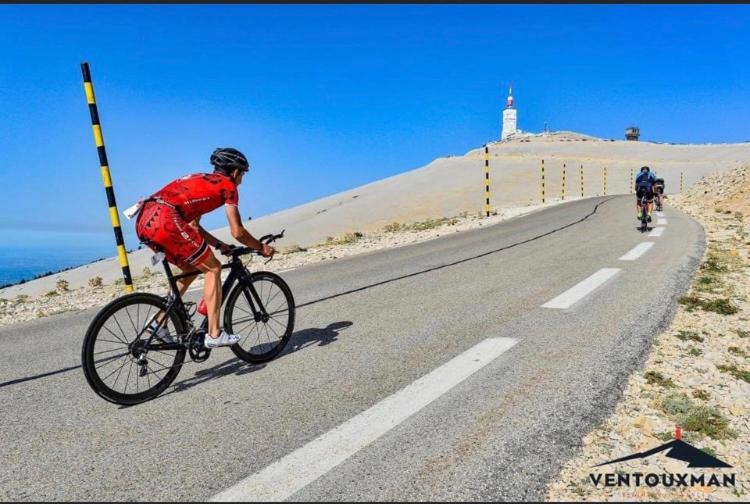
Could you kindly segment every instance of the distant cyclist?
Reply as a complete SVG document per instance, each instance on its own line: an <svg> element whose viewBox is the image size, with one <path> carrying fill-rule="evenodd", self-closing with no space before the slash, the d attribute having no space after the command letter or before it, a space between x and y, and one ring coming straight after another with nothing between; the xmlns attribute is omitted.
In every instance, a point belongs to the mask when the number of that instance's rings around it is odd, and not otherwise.
<svg viewBox="0 0 750 504"><path fill-rule="evenodd" d="M655 181L655 177L648 166L643 166L635 181L635 188L637 199L637 219L641 220L642 216L641 199L645 194L647 201L647 207L646 209L648 222L651 222L651 214L653 207L653 203L654 193L653 189Z"/></svg>
<svg viewBox="0 0 750 504"><path fill-rule="evenodd" d="M208 333L205 338L205 347L210 348L235 345L241 337L219 329L219 313L221 305L221 264L207 245L228 253L231 247L206 231L199 224L201 216L224 205L232 237L248 247L258 250L261 255L269 257L275 253L274 248L257 240L243 226L238 209L238 188L244 175L249 169L249 163L240 151L230 148L218 148L212 154L209 161L214 167L213 173L195 173L173 181L143 201L136 223L136 234L142 242L157 252L163 252L169 262L176 265L185 272L201 272L205 273L204 296L208 314ZM182 295L198 275L178 280L179 291ZM164 327L155 334L160 340L171 340L170 336Z"/></svg>
<svg viewBox="0 0 750 504"><path fill-rule="evenodd" d="M661 208L663 204L663 202L665 183L663 178L657 177L654 172L655 179L654 184L654 194L658 209Z"/></svg>

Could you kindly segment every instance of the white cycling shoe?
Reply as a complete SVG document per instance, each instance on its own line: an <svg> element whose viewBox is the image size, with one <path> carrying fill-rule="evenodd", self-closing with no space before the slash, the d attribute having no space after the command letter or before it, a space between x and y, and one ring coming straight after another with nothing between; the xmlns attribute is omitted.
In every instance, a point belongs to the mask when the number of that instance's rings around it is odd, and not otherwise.
<svg viewBox="0 0 750 504"><path fill-rule="evenodd" d="M158 323L154 320L148 325L147 332L153 333L157 339L163 343L171 344L176 342L169 332L168 327L161 327L157 329ZM156 329L155 334L154 332L155 328Z"/></svg>
<svg viewBox="0 0 750 504"><path fill-rule="evenodd" d="M207 333L204 339L204 347L210 349L225 346L231 346L236 344L241 340L241 336L228 333L222 330L219 337L215 338L210 337Z"/></svg>

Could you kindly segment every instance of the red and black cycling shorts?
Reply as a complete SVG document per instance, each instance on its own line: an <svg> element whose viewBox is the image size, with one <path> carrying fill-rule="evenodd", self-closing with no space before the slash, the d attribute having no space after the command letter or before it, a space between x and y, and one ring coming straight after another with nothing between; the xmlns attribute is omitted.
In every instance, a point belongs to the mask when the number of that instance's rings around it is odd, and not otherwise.
<svg viewBox="0 0 750 504"><path fill-rule="evenodd" d="M163 252L169 262L183 269L201 264L211 255L211 251L198 229L184 220L175 208L155 201L147 201L140 211L136 223L136 234L141 241L156 252Z"/></svg>

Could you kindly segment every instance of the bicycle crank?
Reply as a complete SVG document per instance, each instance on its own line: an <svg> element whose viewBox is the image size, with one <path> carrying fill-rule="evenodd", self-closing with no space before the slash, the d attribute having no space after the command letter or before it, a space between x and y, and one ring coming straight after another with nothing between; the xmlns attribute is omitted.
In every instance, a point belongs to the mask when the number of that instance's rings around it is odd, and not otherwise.
<svg viewBox="0 0 750 504"><path fill-rule="evenodd" d="M202 362L208 359L212 350L205 348L204 344L205 336L205 332L201 331L196 331L191 336L188 345L188 352L191 358L195 362Z"/></svg>

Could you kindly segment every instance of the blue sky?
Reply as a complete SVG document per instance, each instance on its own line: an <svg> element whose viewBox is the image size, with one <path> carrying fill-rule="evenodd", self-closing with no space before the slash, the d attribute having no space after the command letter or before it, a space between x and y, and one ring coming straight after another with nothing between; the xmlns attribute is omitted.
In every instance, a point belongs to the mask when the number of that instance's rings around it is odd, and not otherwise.
<svg viewBox="0 0 750 504"><path fill-rule="evenodd" d="M521 129L540 132L547 120L551 129L573 130L608 138L621 138L625 125L639 124L644 139L677 142L729 142L750 140L750 68L746 63L750 48L750 6L546 5L347 5L343 6L171 5L0 6L0 49L5 63L0 74L0 174L0 242L45 243L47 229L61 231L48 239L69 242L78 234L88 243L113 241L81 83L80 61L90 62L120 210L182 174L208 169L208 155L217 146L235 146L247 154L253 168L241 189L240 212L256 217L424 165L436 157L462 153L497 137L507 83L513 82ZM223 211L205 217L207 228L225 225ZM135 247L131 222L124 221L128 247Z"/></svg>

